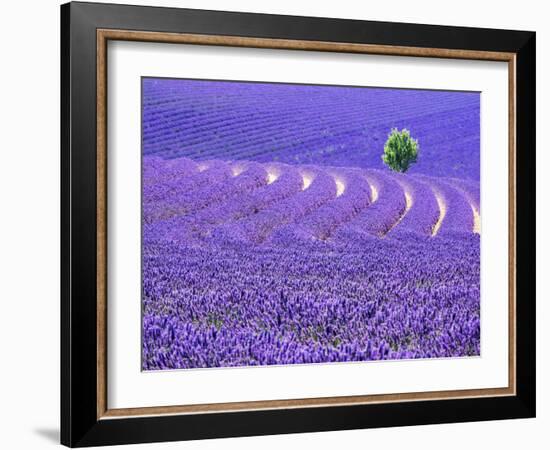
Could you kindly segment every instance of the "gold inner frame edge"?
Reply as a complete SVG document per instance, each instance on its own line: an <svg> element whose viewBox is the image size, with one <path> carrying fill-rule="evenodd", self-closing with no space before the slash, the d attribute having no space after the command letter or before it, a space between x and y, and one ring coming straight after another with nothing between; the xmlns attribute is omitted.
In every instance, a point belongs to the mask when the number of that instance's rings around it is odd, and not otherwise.
<svg viewBox="0 0 550 450"><path fill-rule="evenodd" d="M334 42L293 40L233 36L168 33L109 29L98 29L96 33L97 39L96 55L97 109L97 223L97 386L97 419L115 419L125 417L212 413L358 405L418 401L508 396L516 394L516 220L516 173L515 168L516 146L515 138L516 124L516 53L452 49L396 46ZM509 318L508 324L509 334L508 350L509 376L508 387L476 389L329 397L202 404L109 409L107 402L107 198L107 45L109 40L206 45L332 52L373 54L399 56L483 60L508 62L509 84L509 143L508 147L509 171L509 230L508 234L509 256L509 294L508 298Z"/></svg>

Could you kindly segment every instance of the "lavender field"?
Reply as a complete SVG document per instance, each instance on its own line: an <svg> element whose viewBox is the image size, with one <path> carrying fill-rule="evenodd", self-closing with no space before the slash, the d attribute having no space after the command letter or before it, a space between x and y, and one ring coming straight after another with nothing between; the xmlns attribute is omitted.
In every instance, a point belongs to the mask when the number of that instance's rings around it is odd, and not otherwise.
<svg viewBox="0 0 550 450"><path fill-rule="evenodd" d="M479 93L202 81L143 78L142 268L143 294L142 368L147 370L475 356L480 354L480 290ZM407 128L420 144L419 160L404 174L389 170L380 159L390 128Z"/></svg>

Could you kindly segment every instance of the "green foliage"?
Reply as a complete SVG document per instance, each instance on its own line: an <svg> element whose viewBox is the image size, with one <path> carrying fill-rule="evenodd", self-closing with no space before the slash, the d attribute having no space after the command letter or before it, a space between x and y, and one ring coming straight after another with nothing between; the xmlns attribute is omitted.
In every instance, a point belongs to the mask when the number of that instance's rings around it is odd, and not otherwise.
<svg viewBox="0 0 550 450"><path fill-rule="evenodd" d="M390 133L384 147L384 154L382 155L382 159L389 168L395 171L402 172L406 172L410 166L412 164L416 162L420 147L417 140L413 139L407 129L398 130L393 128Z"/></svg>

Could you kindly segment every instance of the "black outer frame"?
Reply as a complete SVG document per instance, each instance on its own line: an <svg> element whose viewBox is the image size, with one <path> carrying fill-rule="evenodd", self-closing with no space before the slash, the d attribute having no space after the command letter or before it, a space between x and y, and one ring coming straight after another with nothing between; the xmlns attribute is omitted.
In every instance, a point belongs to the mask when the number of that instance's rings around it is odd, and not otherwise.
<svg viewBox="0 0 550 450"><path fill-rule="evenodd" d="M73 2L61 6L61 443L70 447L304 432L535 417L535 387L535 38L531 32L303 17ZM97 28L288 39L505 52L516 53L516 174L517 210L516 361L517 396L474 398L240 412L103 419L97 420L97 298L96 275L97 266L96 201L96 32Z"/></svg>

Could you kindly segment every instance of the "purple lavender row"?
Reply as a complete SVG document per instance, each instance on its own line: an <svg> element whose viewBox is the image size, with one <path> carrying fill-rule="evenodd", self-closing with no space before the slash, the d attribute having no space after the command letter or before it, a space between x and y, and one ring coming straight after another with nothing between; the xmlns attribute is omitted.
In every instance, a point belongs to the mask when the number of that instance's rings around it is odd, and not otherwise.
<svg viewBox="0 0 550 450"><path fill-rule="evenodd" d="M334 178L334 182L336 186L336 198L328 202L301 220L285 226L275 231L271 237L271 241L283 244L289 241L300 240L315 240L326 241L341 224L352 219L370 204L371 194L371 188L365 177L356 171L333 170L331 174Z"/></svg>
<svg viewBox="0 0 550 450"><path fill-rule="evenodd" d="M196 169L187 173L179 173L178 176L164 176L164 166L155 169L161 181L154 183L144 183L143 187L142 200L143 204L156 203L165 203L171 198L192 190L196 190L214 183L220 182L228 178L232 175L231 168L228 163L220 161L207 161L196 165Z"/></svg>
<svg viewBox="0 0 550 450"><path fill-rule="evenodd" d="M223 225L214 230L213 240L219 242L231 242L235 241L255 243L262 243L268 239L275 229L282 227L293 222L297 222L305 216L312 213L324 204L335 198L337 191L333 177L321 170L310 167L301 168L303 190L291 197L285 199L258 213L234 223Z"/></svg>
<svg viewBox="0 0 550 450"><path fill-rule="evenodd" d="M144 179L154 176L156 172L160 171L164 166L166 160L158 156L154 155L144 155L142 161L142 175Z"/></svg>
<svg viewBox="0 0 550 450"><path fill-rule="evenodd" d="M471 180L467 180L452 178L448 178L446 181L453 186L465 192L469 200L476 209L480 212L480 186L478 182Z"/></svg>
<svg viewBox="0 0 550 450"><path fill-rule="evenodd" d="M473 233L474 229L474 216L472 208L468 200L463 192L451 186L444 181L436 178L420 177L420 179L425 180L431 185L439 205L440 213L440 217L433 230L433 235L441 237L450 236L463 233Z"/></svg>
<svg viewBox="0 0 550 450"><path fill-rule="evenodd" d="M198 170L198 164L187 158L182 157L169 160L159 160L158 158L144 157L143 162L143 176L142 180L144 186L155 185L167 181L179 180L184 176L188 176L194 173Z"/></svg>
<svg viewBox="0 0 550 450"><path fill-rule="evenodd" d="M374 170L365 171L365 175L373 189L373 203L366 209L350 221L342 225L338 230L335 236L336 240L353 240L358 238L358 236L373 235L380 237L384 236L387 232L400 218L404 213L406 209L406 199L401 185L391 177Z"/></svg>
<svg viewBox="0 0 550 450"><path fill-rule="evenodd" d="M184 206L191 196L201 196L203 192L208 192L212 187L224 182L233 176L230 164L222 161L207 161L199 164L199 171L187 177L175 178L171 180L153 184L144 185L143 190L143 220L145 224L151 223L171 216L175 207L180 206Z"/></svg>
<svg viewBox="0 0 550 450"><path fill-rule="evenodd" d="M236 163L231 168L233 176L221 182L210 185L199 191L187 192L183 192L179 195L170 197L164 206L164 211L161 218L165 219L176 216L194 213L209 206L223 204L233 197L248 193L268 183L268 175L264 168L258 163Z"/></svg>
<svg viewBox="0 0 550 450"><path fill-rule="evenodd" d="M473 232L477 234L481 234L481 225L480 202L480 188L479 183L471 180L465 180L453 178L449 178L444 180L450 185L462 192L472 208L473 218Z"/></svg>
<svg viewBox="0 0 550 450"><path fill-rule="evenodd" d="M414 177L401 176L401 182L409 185L409 201L415 201L415 207L407 211L404 202L403 188L390 176L372 169L368 173L372 180L372 184L379 192L377 201L351 222L342 226L338 232L339 238L353 238L358 234L370 234L384 236L390 229L393 237L410 233L431 234L437 221L440 206L445 209L442 213L444 220L447 213L447 197L461 209L458 213L450 210L442 231L444 235L447 229L458 232L464 232L464 228L457 219L466 210L466 216L471 216L471 208L464 208L466 200L459 198L464 191L451 188L446 181L434 180L437 185L443 184L439 197L441 205L437 203L432 190L421 181L417 181ZM186 177L144 187L144 213L145 223L181 214L181 211L174 213L174 206L186 198L191 203L210 199L213 205L204 210L201 217L192 217L184 219L181 225L196 222L194 229L202 228L197 224L210 221L215 224L239 219L239 210L245 217L248 206L251 211L263 209L253 205L263 202L264 190L249 194L249 198L231 197L231 185L240 183L243 178L230 178L228 187L229 203L222 192L226 190L220 186L212 186L230 177L228 165L218 161L209 163L209 169ZM306 233L302 236L319 236L323 241L337 225L327 222L328 234L320 228L315 231L315 215L306 218L305 228L295 227L291 233ZM243 232L243 223L226 227L214 234L219 236L236 235ZM273 222L273 212L269 208L266 213L253 219L251 229L255 228L254 223ZM343 199L335 199L337 205L345 205L344 199L354 196L360 201L364 198L364 193L348 190ZM474 196L476 191L474 183L455 179L453 183L470 188ZM266 199L266 206L278 200L284 200L285 196L278 196L277 191L267 190L275 196L272 200ZM155 159L146 158L157 163L155 170L159 171L159 167L166 168L170 171L172 167L160 164ZM338 211L334 214L341 223L351 216L342 215ZM177 220L166 224L169 230L177 226ZM298 173L294 172L295 188L300 183ZM282 236L289 231L284 229L277 232L277 236ZM262 174L258 178L264 179L263 170L259 165L255 165ZM465 228L473 230L473 224L466 223ZM202 234L209 234L210 228L205 227ZM353 205L347 205L351 208L352 216L356 211ZM259 241L266 238L265 232L259 236ZM326 209L333 209L333 203L328 203ZM253 233L244 233L254 240ZM440 232L441 221L435 231ZM283 211L290 205L282 204ZM321 216L328 213L321 211L317 211ZM316 205L313 201L311 212ZM340 181L342 188L346 182ZM400 176L392 175L396 180ZM425 181L431 179L419 177Z"/></svg>
<svg viewBox="0 0 550 450"><path fill-rule="evenodd" d="M477 240L458 239L452 247L445 240L433 239L421 243L387 240L372 240L366 252L364 246L350 243L348 247L333 246L330 252L322 252L306 243L288 243L286 247L256 247L245 245L225 248L194 248L170 245L150 245L144 250L143 316L143 369L148 370L185 368L356 361L390 359L470 356L479 354L479 244Z"/></svg>
<svg viewBox="0 0 550 450"><path fill-rule="evenodd" d="M271 164L267 169L268 179L270 183L250 192L231 198L225 203L217 203L189 215L179 216L156 223L147 229L147 234L158 239L166 239L172 241L183 241L189 244L209 237L214 227L227 222L231 223L240 219L260 213L271 205L297 193L301 190L303 181L300 173L294 167Z"/></svg>
<svg viewBox="0 0 550 450"><path fill-rule="evenodd" d="M431 236L435 225L440 215L439 207L433 191L427 183L418 180L414 177L408 176L400 176L401 180L405 184L411 198L412 204L407 212L398 224L388 232L387 237L396 238L405 238L421 236Z"/></svg>

